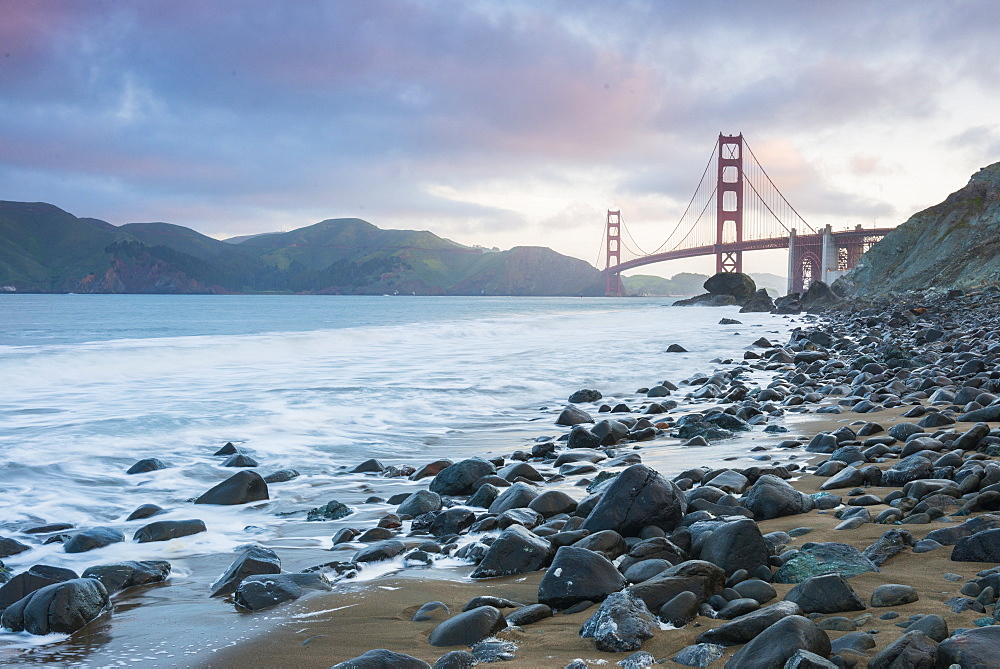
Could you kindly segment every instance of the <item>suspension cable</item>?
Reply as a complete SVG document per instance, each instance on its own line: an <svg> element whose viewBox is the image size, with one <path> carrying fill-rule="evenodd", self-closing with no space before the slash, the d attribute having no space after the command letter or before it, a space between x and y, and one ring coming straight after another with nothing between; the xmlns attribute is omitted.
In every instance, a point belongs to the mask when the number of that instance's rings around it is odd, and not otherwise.
<svg viewBox="0 0 1000 669"><path fill-rule="evenodd" d="M789 208L810 231L815 234L816 230L810 226L792 205L788 201L780 190L766 172L749 145L744 138L744 144L762 173L768 180L770 184ZM782 224L787 231L789 229Z"/></svg>

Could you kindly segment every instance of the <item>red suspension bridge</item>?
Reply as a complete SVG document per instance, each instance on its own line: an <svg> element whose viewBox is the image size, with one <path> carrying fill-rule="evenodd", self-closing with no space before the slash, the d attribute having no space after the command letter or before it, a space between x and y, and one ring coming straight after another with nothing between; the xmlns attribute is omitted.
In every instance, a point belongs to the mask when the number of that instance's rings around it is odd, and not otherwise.
<svg viewBox="0 0 1000 669"><path fill-rule="evenodd" d="M681 218L663 243L652 252L643 251L628 232L620 211L608 211L602 247L605 257L606 295L623 295L621 272L662 261L712 255L716 256L716 272L742 272L743 252L788 248L788 292L801 292L817 279L828 283L856 265L862 254L889 232L892 228L856 228L836 232L828 225L818 230L807 223L778 189L754 155L742 135L720 135L697 188ZM716 167L714 178L707 178L713 163Z"/></svg>

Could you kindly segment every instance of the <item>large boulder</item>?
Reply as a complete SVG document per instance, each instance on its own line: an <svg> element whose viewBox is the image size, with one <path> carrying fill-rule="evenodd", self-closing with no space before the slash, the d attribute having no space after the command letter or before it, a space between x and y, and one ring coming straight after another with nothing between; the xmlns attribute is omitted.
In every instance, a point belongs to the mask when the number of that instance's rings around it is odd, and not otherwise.
<svg viewBox="0 0 1000 669"><path fill-rule="evenodd" d="M831 650L830 640L827 634L812 621L799 615L793 615L781 619L766 629L739 650L725 665L725 669L759 669L763 667L783 667L788 660L800 650L806 650L825 658L829 657Z"/></svg>
<svg viewBox="0 0 1000 669"><path fill-rule="evenodd" d="M987 626L982 628L968 629L956 633L944 640L938 647L937 667L946 667L957 665L963 668L984 667L996 666L998 649L1000 649L1000 626Z"/></svg>
<svg viewBox="0 0 1000 669"><path fill-rule="evenodd" d="M195 504L234 505L247 503L269 499L267 482L256 472L244 470L237 473L207 491L195 500Z"/></svg>
<svg viewBox="0 0 1000 669"><path fill-rule="evenodd" d="M774 583L800 583L814 576L830 573L838 573L848 578L867 572L880 572L879 568L857 549L846 544L830 542L826 543L807 543L783 564L774 575Z"/></svg>
<svg viewBox="0 0 1000 669"><path fill-rule="evenodd" d="M538 592L538 601L555 609L563 609L585 600L601 601L609 595L622 589L627 584L624 578L611 561L602 555L586 549L569 546L564 546L559 548L552 563L540 581Z"/></svg>
<svg viewBox="0 0 1000 669"><path fill-rule="evenodd" d="M750 519L742 519L737 521L722 523L704 537L699 556L700 559L714 564L722 568L728 575L743 568L753 574L759 567L768 565L770 550L762 535L756 522Z"/></svg>
<svg viewBox="0 0 1000 669"><path fill-rule="evenodd" d="M384 649L372 649L359 656L334 665L330 669L431 669L431 665L424 661L409 655Z"/></svg>
<svg viewBox="0 0 1000 669"><path fill-rule="evenodd" d="M251 546L242 553L216 581L212 586L211 597L223 596L234 592L241 582L246 578L253 575L272 574L277 574L281 572L280 560L275 552L268 548L260 546Z"/></svg>
<svg viewBox="0 0 1000 669"><path fill-rule="evenodd" d="M716 565L702 560L688 560L664 571L655 577L629 587L629 591L634 595L643 599L649 609L657 612L669 601L681 593L687 591L693 593L698 599L699 603L705 602L709 597L722 591L725 585L726 576L723 570Z"/></svg>
<svg viewBox="0 0 1000 669"><path fill-rule="evenodd" d="M836 573L829 573L810 578L798 584L783 598L798 605L804 613L822 613L827 614L851 611L864 610L866 606L843 576Z"/></svg>
<svg viewBox="0 0 1000 669"><path fill-rule="evenodd" d="M825 282L817 280L811 283L806 291L802 295L800 299L802 308L807 310L823 308L833 306L842 301Z"/></svg>
<svg viewBox="0 0 1000 669"><path fill-rule="evenodd" d="M1000 529L1000 516L989 514L985 514L970 519L960 524L933 530L926 535L925 539L930 539L944 545L955 545L963 538L991 529Z"/></svg>
<svg viewBox="0 0 1000 669"><path fill-rule="evenodd" d="M608 487L600 500L585 520L581 528L593 532L611 529L624 536L637 536L642 529L649 526L655 526L667 531L673 530L686 513L687 505L683 492L674 484L646 465L639 464L629 467L619 474Z"/></svg>
<svg viewBox="0 0 1000 669"><path fill-rule="evenodd" d="M793 602L787 601L782 601L774 604L740 616L715 628L704 632L696 639L700 643L708 643L726 646L743 644L751 640L773 624L786 617L803 613L799 606Z"/></svg>
<svg viewBox="0 0 1000 669"><path fill-rule="evenodd" d="M103 584L110 595L125 589L136 586L162 582L166 580L171 570L170 562L159 560L151 561L129 561L110 564L92 566L83 571L82 578L95 578Z"/></svg>
<svg viewBox="0 0 1000 669"><path fill-rule="evenodd" d="M748 301L744 304L739 313L764 312L771 312L775 307L773 302L765 289L758 289Z"/></svg>
<svg viewBox="0 0 1000 669"><path fill-rule="evenodd" d="M441 623L431 632L429 639L430 645L439 647L444 646L472 646L483 639L490 637L508 626L506 619L500 610L492 606L482 606L456 615Z"/></svg>
<svg viewBox="0 0 1000 669"><path fill-rule="evenodd" d="M952 561L990 562L995 563L1000 562L1000 528L982 531L960 539L954 547L951 557Z"/></svg>
<svg viewBox="0 0 1000 669"><path fill-rule="evenodd" d="M485 556L478 566L471 574L471 578L485 578L531 572L545 567L551 559L554 551L550 543L545 539L537 536L521 525L513 525L501 533L490 546Z"/></svg>
<svg viewBox="0 0 1000 669"><path fill-rule="evenodd" d="M124 534L118 529L107 527L97 527L84 530L78 533L65 542L63 548L66 553L80 553L85 552L120 542L125 540Z"/></svg>
<svg viewBox="0 0 1000 669"><path fill-rule="evenodd" d="M937 666L949 666L936 664L938 644L922 632L918 630L908 631L871 658L868 663L869 669L894 669L898 667L903 667L915 669L933 669Z"/></svg>
<svg viewBox="0 0 1000 669"><path fill-rule="evenodd" d="M415 517L426 513L440 510L442 507L441 497L437 493L426 490L420 490L409 495L397 508L396 513L400 515L407 515Z"/></svg>
<svg viewBox="0 0 1000 669"><path fill-rule="evenodd" d="M100 581L90 578L79 578L49 585L35 591L8 607L0 618L0 625L15 632L23 631L36 635L44 635L54 633L72 634L111 608L107 589Z"/></svg>
<svg viewBox="0 0 1000 669"><path fill-rule="evenodd" d="M653 636L653 629L658 628L658 623L643 601L625 591L610 594L601 605L596 613L587 620L579 632L581 637L594 639L598 650L605 652L628 652L638 650L644 641Z"/></svg>
<svg viewBox="0 0 1000 669"><path fill-rule="evenodd" d="M494 514L501 514L508 510L518 508L527 508L531 502L540 495L533 486L523 482L517 482L502 492L497 498L488 508L488 512Z"/></svg>
<svg viewBox="0 0 1000 669"><path fill-rule="evenodd" d="M815 505L814 500L808 495L798 491L783 479L770 474L765 474L760 477L743 496L741 500L742 505L753 513L756 520L766 520L789 515L793 515L807 512L813 509Z"/></svg>
<svg viewBox="0 0 1000 669"><path fill-rule="evenodd" d="M290 574L278 574L256 575L245 578L236 589L234 599L236 606L254 611L269 608L285 602L295 600L302 596L306 590L315 590L328 591L333 589L331 584L322 575L314 573L292 573Z"/></svg>
<svg viewBox="0 0 1000 669"><path fill-rule="evenodd" d="M31 567L26 571L18 573L0 587L0 611L37 590L53 584L79 578L77 574L69 569L38 564Z"/></svg>
<svg viewBox="0 0 1000 669"><path fill-rule="evenodd" d="M480 458L470 458L446 467L437 474L431 482L429 489L439 495L469 495L475 492L473 485L482 478L495 473L496 469L493 464Z"/></svg>
<svg viewBox="0 0 1000 669"><path fill-rule="evenodd" d="M133 540L140 543L164 541L208 531L205 524L201 519L191 519L189 520L163 521L153 522L138 529L133 536Z"/></svg>
<svg viewBox="0 0 1000 669"><path fill-rule="evenodd" d="M737 272L722 272L714 275L704 282L703 287L712 295L727 295L732 296L737 304L745 304L753 297L757 289L755 282L749 275Z"/></svg>

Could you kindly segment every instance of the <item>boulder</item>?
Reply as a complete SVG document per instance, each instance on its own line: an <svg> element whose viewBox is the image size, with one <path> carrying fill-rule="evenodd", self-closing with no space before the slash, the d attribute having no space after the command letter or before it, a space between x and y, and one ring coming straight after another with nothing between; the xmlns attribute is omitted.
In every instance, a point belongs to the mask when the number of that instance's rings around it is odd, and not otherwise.
<svg viewBox="0 0 1000 669"><path fill-rule="evenodd" d="M575 392L568 397L568 402L572 403L591 402L595 402L602 399L602 395L599 391L591 389L582 389Z"/></svg>
<svg viewBox="0 0 1000 669"><path fill-rule="evenodd" d="M469 611L460 613L441 623L431 632L429 639L430 645L438 647L445 646L471 646L484 639L492 636L501 630L507 628L507 621L499 609L491 606L482 606Z"/></svg>
<svg viewBox="0 0 1000 669"><path fill-rule="evenodd" d="M997 665L997 653L1000 648L1000 626L990 626L957 632L940 643L937 657L938 667L947 667L955 665L965 668L992 667Z"/></svg>
<svg viewBox="0 0 1000 669"><path fill-rule="evenodd" d="M777 583L799 583L817 575L832 573L837 573L849 578L863 573L880 571L876 565L855 548L845 544L830 542L828 543L807 543L775 572L773 581Z"/></svg>
<svg viewBox="0 0 1000 669"><path fill-rule="evenodd" d="M475 521L475 513L466 508L458 507L454 507L442 512L436 516L430 526L431 533L436 537L443 537L455 534L458 534L472 526Z"/></svg>
<svg viewBox="0 0 1000 669"><path fill-rule="evenodd" d="M101 582L105 587L109 595L136 586L164 582L170 574L171 566L169 562L160 560L150 561L130 561L101 565L92 566L83 571L82 578L92 578Z"/></svg>
<svg viewBox="0 0 1000 669"><path fill-rule="evenodd" d="M260 546L251 546L243 552L215 582L211 587L211 597L223 596L234 592L241 582L246 578L253 575L277 574L281 572L280 560L273 550Z"/></svg>
<svg viewBox="0 0 1000 669"><path fill-rule="evenodd" d="M244 470L235 474L207 491L195 500L195 504L234 505L247 503L269 499L267 484L260 475L255 472Z"/></svg>
<svg viewBox="0 0 1000 669"><path fill-rule="evenodd" d="M868 665L869 669L894 669L898 667L905 667L909 669L933 669L937 666L936 661L938 644L920 631L916 630L907 632L892 642L869 660Z"/></svg>
<svg viewBox="0 0 1000 669"><path fill-rule="evenodd" d="M702 602L696 594L690 591L682 591L662 605L658 612L659 617L678 628L683 627L692 621L697 615Z"/></svg>
<svg viewBox="0 0 1000 669"><path fill-rule="evenodd" d="M542 604L533 604L521 607L506 616L506 618L509 626L525 626L553 616L553 612L550 606Z"/></svg>
<svg viewBox="0 0 1000 669"><path fill-rule="evenodd" d="M572 513L577 507L577 502L570 496L562 491L554 490L550 490L543 493L537 497L528 504L528 508L540 513L546 518L563 513Z"/></svg>
<svg viewBox="0 0 1000 669"><path fill-rule="evenodd" d="M624 536L636 536L644 527L655 526L667 531L673 530L686 512L687 504L682 491L674 484L646 465L638 464L627 468L618 475L608 487L581 527L592 532L611 529Z"/></svg>
<svg viewBox="0 0 1000 669"><path fill-rule="evenodd" d="M823 308L833 306L842 301L825 282L817 280L811 283L805 293L803 293L800 299L802 307L807 310Z"/></svg>
<svg viewBox="0 0 1000 669"><path fill-rule="evenodd" d="M725 586L725 574L721 568L711 563L700 560L689 560L668 569L656 577L628 587L631 593L643 599L650 610L658 611L681 592L688 591L692 592L698 597L699 603L704 602L713 595L720 593Z"/></svg>
<svg viewBox="0 0 1000 669"><path fill-rule="evenodd" d="M431 669L431 665L424 661L409 655L384 649L373 649L359 656L334 665L331 669Z"/></svg>
<svg viewBox="0 0 1000 669"><path fill-rule="evenodd" d="M995 563L1000 562L1000 528L979 532L963 538L959 539L951 555L951 561L990 562Z"/></svg>
<svg viewBox="0 0 1000 669"><path fill-rule="evenodd" d="M26 571L18 573L0 587L0 612L14 603L35 591L47 586L79 578L77 574L69 569L62 568L45 565L34 565Z"/></svg>
<svg viewBox="0 0 1000 669"><path fill-rule="evenodd" d="M470 574L470 578L486 578L531 572L545 567L551 561L554 550L547 540L537 536L521 525L512 525L501 533L491 545L476 569Z"/></svg>
<svg viewBox="0 0 1000 669"><path fill-rule="evenodd" d="M573 405L569 405L563 409L556 421L556 425L570 427L586 423L595 423L594 419L586 412Z"/></svg>
<svg viewBox="0 0 1000 669"><path fill-rule="evenodd" d="M597 650L605 652L626 652L638 650L644 641L653 636L653 629L658 628L658 623L641 599L635 597L627 591L614 592L606 598L595 614L588 619L579 632L581 637L594 639Z"/></svg>
<svg viewBox="0 0 1000 669"><path fill-rule="evenodd" d="M774 604L743 615L712 629L703 632L697 639L699 643L710 643L725 646L737 645L745 643L756 637L762 632L780 620L789 616L797 616L803 613L795 602L781 601Z"/></svg>
<svg viewBox="0 0 1000 669"><path fill-rule="evenodd" d="M970 519L960 524L933 530L927 534L925 538L935 541L943 545L956 545L961 539L986 530L995 529L1000 529L1000 516L987 514Z"/></svg>
<svg viewBox="0 0 1000 669"><path fill-rule="evenodd" d="M810 496L797 490L784 480L771 474L763 474L742 497L741 504L753 513L756 520L765 520L808 512L814 508L815 504Z"/></svg>
<svg viewBox="0 0 1000 669"><path fill-rule="evenodd" d="M54 633L72 634L111 608L107 590L100 581L90 578L80 578L52 584L34 591L5 609L0 620L0 625L14 632L24 631L34 635L44 635Z"/></svg>
<svg viewBox="0 0 1000 669"><path fill-rule="evenodd" d="M799 615L791 615L778 621L763 631L732 656L725 665L726 669L759 669L763 667L783 667L788 660L800 650L806 650L825 658L829 657L831 649L829 636L812 621Z"/></svg>
<svg viewBox="0 0 1000 669"><path fill-rule="evenodd" d="M761 312L771 312L775 307L774 303L765 289L758 289L743 306L740 310L740 313Z"/></svg>
<svg viewBox="0 0 1000 669"><path fill-rule="evenodd" d="M357 551L352 558L351 562L373 562L391 559L405 551L406 547L403 542L395 539L390 539L379 541L364 548Z"/></svg>
<svg viewBox="0 0 1000 669"><path fill-rule="evenodd" d="M439 511L442 507L441 496L428 490L420 490L409 495L397 508L396 513L400 515L407 515L415 517L428 512Z"/></svg>
<svg viewBox="0 0 1000 669"><path fill-rule="evenodd" d="M540 495L533 486L523 482L517 482L512 485L502 492L492 504L488 507L488 512L494 514L501 514L508 510L512 509L527 508L532 501Z"/></svg>
<svg viewBox="0 0 1000 669"><path fill-rule="evenodd" d="M165 512L163 508L154 504L143 504L136 508L126 519L128 521L143 519Z"/></svg>
<svg viewBox="0 0 1000 669"><path fill-rule="evenodd" d="M918 601L919 597L916 589L909 585L895 584L884 584L877 587L873 592L870 602L872 607L896 607Z"/></svg>
<svg viewBox="0 0 1000 669"><path fill-rule="evenodd" d="M13 556L28 550L30 550L31 547L20 542L12 538L4 537L0 537L0 558L5 558Z"/></svg>
<svg viewBox="0 0 1000 669"><path fill-rule="evenodd" d="M311 509L307 513L306 520L310 522L318 522L334 520L339 520L352 514L353 510L345 504L336 500L331 500L323 506Z"/></svg>
<svg viewBox="0 0 1000 669"><path fill-rule="evenodd" d="M914 545L913 536L906 530L891 529L866 548L862 554L873 562L876 566L880 567L907 548Z"/></svg>
<svg viewBox="0 0 1000 669"><path fill-rule="evenodd" d="M899 461L883 473L882 485L889 487L900 487L911 481L921 479L932 478L934 473L934 466L931 460L919 454L913 454Z"/></svg>
<svg viewBox="0 0 1000 669"><path fill-rule="evenodd" d="M754 280L747 274L736 272L722 272L714 275L705 281L703 287L712 295L728 295L734 298L735 303L744 304L758 291Z"/></svg>
<svg viewBox="0 0 1000 669"><path fill-rule="evenodd" d="M720 523L714 530L707 534L701 546L699 559L712 563L722 568L728 576L739 569L744 569L753 574L759 567L768 565L770 550L762 535L756 522L750 519L742 519L732 522Z"/></svg>
<svg viewBox="0 0 1000 669"><path fill-rule="evenodd" d="M609 595L622 589L626 584L625 579L611 562L602 555L585 549L564 545L557 550L554 560L540 581L538 592L538 601L555 609L563 609L583 601L601 601Z"/></svg>
<svg viewBox="0 0 1000 669"><path fill-rule="evenodd" d="M483 477L494 474L497 470L493 464L480 458L471 458L451 465L441 470L430 483L429 490L440 495L469 495L475 492L472 485Z"/></svg>
<svg viewBox="0 0 1000 669"><path fill-rule="evenodd" d="M95 527L79 532L64 543L63 548L66 553L80 553L85 552L120 542L125 540L124 534L119 530L108 527Z"/></svg>
<svg viewBox="0 0 1000 669"><path fill-rule="evenodd" d="M314 573L293 573L289 574L272 574L247 576L235 590L234 601L238 607L256 611L272 607L282 603L295 600L302 596L306 590L315 590L328 591L333 589L331 584L322 575Z"/></svg>
<svg viewBox="0 0 1000 669"><path fill-rule="evenodd" d="M172 539L191 535L207 531L205 524L201 519L189 519L191 520L159 521L148 524L138 529L133 536L133 540L140 543L164 541Z"/></svg>
<svg viewBox="0 0 1000 669"><path fill-rule="evenodd" d="M724 647L714 644L702 643L687 646L676 653L671 659L675 662L684 666L699 667L706 667L710 665L718 659L724 654Z"/></svg>
<svg viewBox="0 0 1000 669"><path fill-rule="evenodd" d="M129 468L126 473L130 475L134 474L145 473L164 469L167 467L163 462L156 458L149 458L138 461Z"/></svg>
<svg viewBox="0 0 1000 669"><path fill-rule="evenodd" d="M472 652L464 650L456 650L445 654L438 659L433 666L433 669L472 669L475 665L479 663L479 659ZM387 665L385 669L396 669L394 664L391 668Z"/></svg>
<svg viewBox="0 0 1000 669"><path fill-rule="evenodd" d="M812 577L798 584L783 599L796 603L804 613L822 613L826 614L862 610L866 608L865 604L858 596L844 577L836 573L829 573Z"/></svg>

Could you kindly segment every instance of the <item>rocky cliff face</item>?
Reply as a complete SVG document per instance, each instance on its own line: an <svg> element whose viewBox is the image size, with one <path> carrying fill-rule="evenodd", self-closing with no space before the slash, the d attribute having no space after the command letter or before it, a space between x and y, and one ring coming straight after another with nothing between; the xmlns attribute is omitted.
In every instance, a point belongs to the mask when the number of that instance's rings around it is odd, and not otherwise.
<svg viewBox="0 0 1000 669"><path fill-rule="evenodd" d="M943 202L914 215L866 253L854 269L835 283L834 289L845 294L863 295L914 290L963 288L1000 282L1000 162L982 169L972 177L966 186L952 194Z"/></svg>

